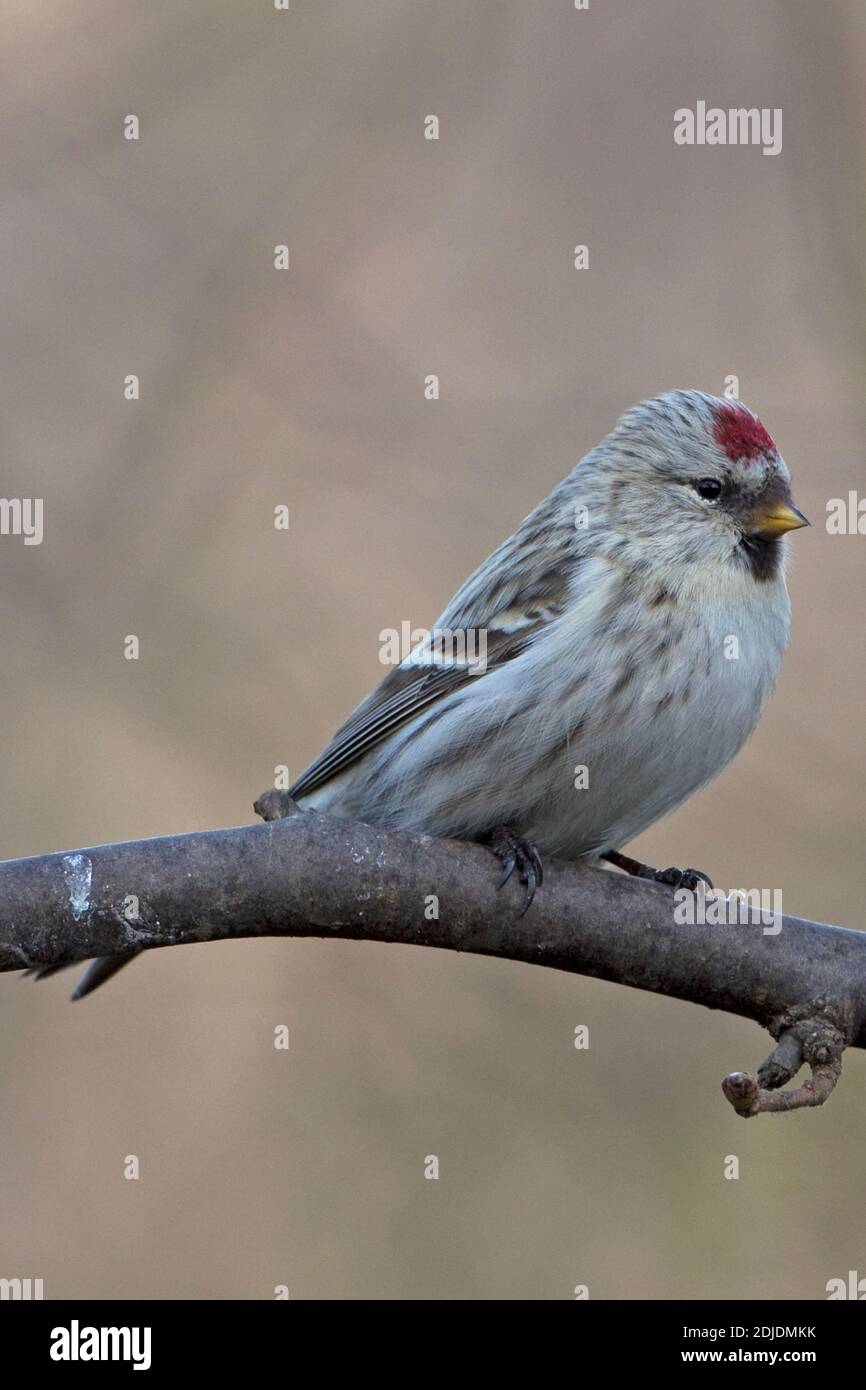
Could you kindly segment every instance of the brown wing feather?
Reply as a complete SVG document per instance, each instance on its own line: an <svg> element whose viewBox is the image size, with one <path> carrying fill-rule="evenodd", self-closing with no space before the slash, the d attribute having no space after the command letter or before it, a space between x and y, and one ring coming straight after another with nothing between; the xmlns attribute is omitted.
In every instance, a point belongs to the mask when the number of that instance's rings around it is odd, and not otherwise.
<svg viewBox="0 0 866 1390"><path fill-rule="evenodd" d="M539 550L547 542L547 564L537 572L533 584L521 590L513 571L514 536L490 558L501 562L493 566L488 562L457 594L435 627L457 633L480 627L486 631L486 663L482 673L463 662L441 665L404 663L389 673L339 728L332 741L289 789L291 797L302 798L344 771L421 710L513 659L563 611L571 577L562 564L562 550L550 545L550 528L544 538L531 536Z"/></svg>
<svg viewBox="0 0 866 1390"><path fill-rule="evenodd" d="M516 657L550 619L546 617L522 627L516 632L489 633L486 665L483 671L474 673L466 664L431 667L401 665L391 672L339 729L331 742L288 791L293 798L301 798L342 772L401 725L426 707L472 681L483 680L489 671Z"/></svg>
<svg viewBox="0 0 866 1390"><path fill-rule="evenodd" d="M471 675L466 668L449 667L433 669L400 667L390 673L337 732L323 752L298 779L289 790L291 797L298 798L308 794L344 770L380 741L423 708L468 680L483 678Z"/></svg>

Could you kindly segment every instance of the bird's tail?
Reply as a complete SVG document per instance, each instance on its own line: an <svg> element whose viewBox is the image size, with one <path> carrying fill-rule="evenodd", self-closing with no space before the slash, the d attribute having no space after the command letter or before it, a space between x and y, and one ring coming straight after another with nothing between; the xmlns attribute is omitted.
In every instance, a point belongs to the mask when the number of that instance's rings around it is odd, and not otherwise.
<svg viewBox="0 0 866 1390"><path fill-rule="evenodd" d="M125 965L135 958L139 952L135 951L122 955L115 955L108 957L98 957L89 962L70 997L73 1002L85 997L113 976ZM62 970L69 968L74 962L37 967L23 972L24 976L39 980L45 979Z"/></svg>

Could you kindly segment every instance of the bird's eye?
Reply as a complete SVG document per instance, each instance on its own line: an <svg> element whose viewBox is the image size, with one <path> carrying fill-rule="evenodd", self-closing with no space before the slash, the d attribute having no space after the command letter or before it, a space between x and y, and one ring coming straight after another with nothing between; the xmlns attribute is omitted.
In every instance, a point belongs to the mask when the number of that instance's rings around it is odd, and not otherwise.
<svg viewBox="0 0 866 1390"><path fill-rule="evenodd" d="M692 485L699 496L706 500L712 501L718 499L722 491L722 485L717 479L709 478L705 478L695 481Z"/></svg>

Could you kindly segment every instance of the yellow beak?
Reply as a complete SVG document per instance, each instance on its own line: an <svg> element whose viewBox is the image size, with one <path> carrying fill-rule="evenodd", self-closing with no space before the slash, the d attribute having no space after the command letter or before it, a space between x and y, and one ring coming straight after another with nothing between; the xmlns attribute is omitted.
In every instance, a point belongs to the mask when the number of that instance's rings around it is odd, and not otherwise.
<svg viewBox="0 0 866 1390"><path fill-rule="evenodd" d="M763 539L768 539L777 537L789 531L811 525L798 508L791 503L775 503L768 511L755 515L753 533Z"/></svg>

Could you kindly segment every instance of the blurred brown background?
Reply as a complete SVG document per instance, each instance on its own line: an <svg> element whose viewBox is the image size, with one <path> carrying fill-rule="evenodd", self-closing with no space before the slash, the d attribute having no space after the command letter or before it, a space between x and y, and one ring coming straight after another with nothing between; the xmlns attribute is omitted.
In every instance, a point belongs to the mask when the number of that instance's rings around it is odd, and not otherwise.
<svg viewBox="0 0 866 1390"><path fill-rule="evenodd" d="M678 385L721 392L730 373L781 445L813 529L792 538L793 641L777 694L753 741L718 783L635 845L649 861L705 864L720 885L781 887L786 910L864 928L864 537L826 535L826 500L864 486L866 10L855 0L661 0L572 7L571 0L294 0L287 15L261 3L11 0L4 8L2 122L5 133L3 495L45 498L45 543L0 540L5 857L242 822L279 762L297 774L377 679L380 628L432 622L458 583L635 400ZM594 1298L822 1298L827 1279L866 1269L866 1058L853 1053L827 1110L742 1124L722 1101L720 1076L763 1057L767 1038L747 1022L605 984L500 962L346 942L253 942L152 953L87 1002L68 1006L69 974L39 986L1 977L0 1276L44 1277L46 1296L267 1298L284 1282L295 1298L567 1299L584 1282ZM783 149L676 147L672 112L697 102L783 108ZM275 504L291 506L290 534L272 529ZM291 271L273 270L273 247L290 245ZM141 401L122 398L128 372L141 375ZM424 401L423 378L440 374L441 400ZM140 116L141 140L122 139L125 114ZM125 634L140 636L141 660L123 660ZM291 1051L274 1051L273 1028L291 1027ZM586 242L591 268L572 269L573 245ZM739 1155L741 1180L723 1180L725 1155ZM590 1052L574 1051L573 1029L588 1024ZM438 144L422 138L428 113L442 122ZM438 1154L442 1178L425 1182L423 1159ZM123 1180L129 1153L140 1156L141 1180Z"/></svg>

